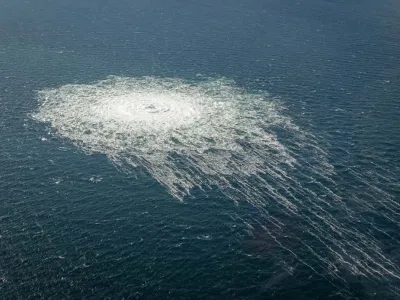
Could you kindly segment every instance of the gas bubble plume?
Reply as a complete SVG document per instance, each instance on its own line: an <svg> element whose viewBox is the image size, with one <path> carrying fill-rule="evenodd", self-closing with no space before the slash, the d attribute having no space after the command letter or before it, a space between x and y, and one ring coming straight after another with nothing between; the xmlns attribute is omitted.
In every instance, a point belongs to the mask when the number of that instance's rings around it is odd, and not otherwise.
<svg viewBox="0 0 400 300"><path fill-rule="evenodd" d="M245 221L251 229L256 221L280 248L335 284L341 281L346 288L346 281L338 270L344 268L352 274L366 278L372 282L387 282L397 295L398 291L393 282L399 283L400 271L395 262L386 254L380 241L384 238L391 240L393 245L400 246L397 237L385 232L382 224L365 216L374 215L399 229L400 206L393 197L374 185L373 180L355 169L350 169L348 175L358 184L358 188L369 192L368 199L356 193L342 191L347 181L339 177L329 161L327 152L316 136L298 127L285 113L283 104L263 91L248 91L236 86L234 82L223 78L200 79L195 81L153 77L133 78L113 76L92 84L69 84L57 88L41 90L38 94L39 108L32 116L35 120L50 124L55 134L68 139L88 154L97 153L106 154L112 162L127 172L146 171L174 197L181 200L190 195L194 189L210 190L215 188L237 203L244 201L254 206L261 214L257 220ZM278 233L289 224L296 224L297 233L282 235ZM391 174L383 172L380 176L380 181L395 182ZM367 231L359 226L360 222L369 227Z"/></svg>

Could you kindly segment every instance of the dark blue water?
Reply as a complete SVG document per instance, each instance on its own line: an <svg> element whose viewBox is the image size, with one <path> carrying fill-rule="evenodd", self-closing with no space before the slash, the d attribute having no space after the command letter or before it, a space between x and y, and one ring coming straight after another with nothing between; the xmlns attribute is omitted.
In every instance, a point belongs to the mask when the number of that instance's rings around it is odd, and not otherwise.
<svg viewBox="0 0 400 300"><path fill-rule="evenodd" d="M400 211L396 205L400 200L400 4L393 0L373 1L296 1L160 1L90 1L42 1L0 0L0 299L396 299L400 293L399 265L400 261ZM237 85L247 90L263 90L282 100L293 122L315 135L335 171L328 184L349 206L356 221L343 220L344 228L353 228L371 235L389 260L387 273L359 275L349 266L332 260L329 250L318 246L319 241L296 226L300 221L280 217L287 226L278 235L300 237L285 250L258 225L248 226L253 220L260 220L260 212L247 202L236 205L217 191L197 193L180 203L149 175L120 172L105 155L87 155L67 140L48 134L50 125L37 123L28 116L37 109L37 90L73 83L89 83L114 75L129 77L151 76L193 79L198 75L232 78ZM325 257L334 262L337 276L321 267L320 260ZM324 197L320 186L304 180L303 184L320 197ZM314 246L320 257L312 256L301 239ZM306 150L298 155L313 156Z"/></svg>

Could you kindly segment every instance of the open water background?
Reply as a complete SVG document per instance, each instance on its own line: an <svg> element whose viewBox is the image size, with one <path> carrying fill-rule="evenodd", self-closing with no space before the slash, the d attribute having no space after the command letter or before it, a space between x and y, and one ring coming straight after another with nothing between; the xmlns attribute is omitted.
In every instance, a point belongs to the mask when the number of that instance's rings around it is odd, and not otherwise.
<svg viewBox="0 0 400 300"><path fill-rule="evenodd" d="M290 255L278 250L271 239L256 229L252 232L239 219L259 213L247 204L235 205L216 191L179 202L149 176L136 177L119 171L104 155L86 155L66 140L47 135L48 126L34 122L28 115L37 108L36 91L71 83L89 83L113 75L132 77L155 76L194 79L197 74L229 78L245 89L262 89L281 99L294 122L319 137L337 174L336 182L346 196L368 197L348 172L349 167L366 177L375 186L400 201L400 3L393 0L372 1L308 0L190 1L66 0L43 1L0 0L0 299L317 299L396 299L400 286L398 280L385 278L374 281L340 270L347 283L337 283L317 274ZM382 240L382 248L397 266L400 262L399 230L374 217L374 221L392 235L393 241Z"/></svg>

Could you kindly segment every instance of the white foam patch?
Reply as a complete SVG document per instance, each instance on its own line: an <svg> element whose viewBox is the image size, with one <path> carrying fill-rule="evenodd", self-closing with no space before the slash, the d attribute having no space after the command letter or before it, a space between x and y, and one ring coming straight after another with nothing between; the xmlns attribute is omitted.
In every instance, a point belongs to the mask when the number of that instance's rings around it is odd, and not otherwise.
<svg viewBox="0 0 400 300"><path fill-rule="evenodd" d="M371 278L390 278L399 279L399 269L384 253L376 236L384 231L377 223L363 219L360 210L377 215L389 222L394 226L399 227L400 206L394 198L376 187L363 175L351 169L350 175L360 188L369 191L370 198L366 199L359 195L343 195L341 184L346 185L345 180L337 177L316 137L298 128L283 112L284 107L265 92L249 92L235 86L234 82L224 79L204 79L193 82L178 79L109 77L105 80L89 85L77 84L39 91L39 110L33 114L33 118L41 122L50 123L55 133L72 141L88 153L104 153L116 164L130 173L145 169L178 200L188 196L194 188L209 189L216 187L233 200L249 202L261 212L262 216L257 222L283 250L291 254L322 276L329 274L339 280L344 280L336 273L339 267L346 266L351 273ZM317 241L317 245L294 234L290 239L279 234L290 223L295 223L299 231ZM358 221L371 225L368 232L358 227ZM319 264L318 269L310 263L308 257ZM276 132L285 137L284 142L278 139ZM389 234L385 234L397 244L397 239ZM385 174L387 181L394 181ZM299 244L303 249L297 251Z"/></svg>
<svg viewBox="0 0 400 300"><path fill-rule="evenodd" d="M254 175L263 170L262 166L264 159L258 152L282 163L290 163L294 160L268 128L273 125L286 126L295 129L289 119L281 116L277 103L265 100L266 94L249 94L233 86L231 82L221 79L193 84L176 79L143 78L139 79L112 77L93 85L67 85L60 88L41 91L39 97L41 105L39 111L33 117L39 121L51 123L57 133L77 143L87 151L105 153L117 164L143 167L175 196L180 199L190 193L190 188L218 184L225 175L246 176ZM189 163L186 168L181 167L182 159Z"/></svg>

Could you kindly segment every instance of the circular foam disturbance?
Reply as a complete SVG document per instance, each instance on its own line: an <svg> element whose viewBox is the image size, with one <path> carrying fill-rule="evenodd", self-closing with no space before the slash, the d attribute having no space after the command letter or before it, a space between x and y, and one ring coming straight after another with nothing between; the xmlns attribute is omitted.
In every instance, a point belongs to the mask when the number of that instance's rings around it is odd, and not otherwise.
<svg viewBox="0 0 400 300"><path fill-rule="evenodd" d="M295 129L290 120L279 113L280 108L278 104L270 99L267 93L248 93L234 86L232 82L225 79L213 79L192 83L177 79L108 77L108 79L89 85L67 85L59 88L43 90L39 94L40 107L34 118L43 122L50 122L54 130L60 135L80 144L86 151L105 153L118 164L122 160L128 161L134 166L141 165L175 196L179 198L190 192L190 188L204 184L219 184L206 176L234 174L243 176L257 173L262 168L263 156L270 155L271 161L275 160L290 164L294 159L286 152L285 148L267 128L279 125ZM171 154L180 155L191 163L198 172L194 178L191 173L177 166Z"/></svg>

